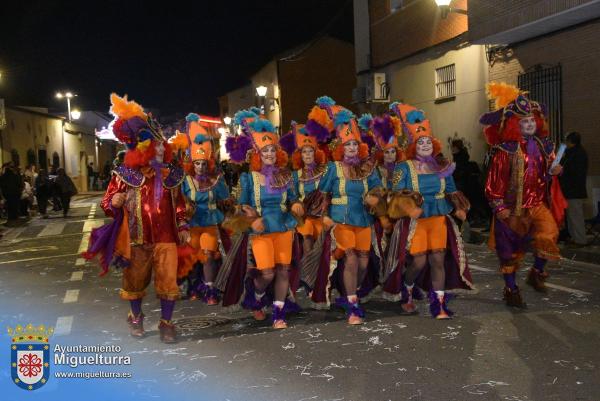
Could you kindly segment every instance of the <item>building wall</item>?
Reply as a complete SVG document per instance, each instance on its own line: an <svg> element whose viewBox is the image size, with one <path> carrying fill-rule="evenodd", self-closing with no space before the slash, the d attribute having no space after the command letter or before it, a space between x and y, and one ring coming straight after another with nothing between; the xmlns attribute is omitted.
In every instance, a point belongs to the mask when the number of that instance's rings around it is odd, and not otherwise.
<svg viewBox="0 0 600 401"><path fill-rule="evenodd" d="M288 130L292 119L303 124L306 120L309 111L318 96L329 95L339 104L352 109L352 90L356 85L354 48L352 44L330 37L323 37L298 56L288 61L279 61L279 78L281 90L281 100L284 132Z"/></svg>
<svg viewBox="0 0 600 401"><path fill-rule="evenodd" d="M532 0L528 1L518 0L504 0L500 2L496 0L479 0L471 2L469 9L469 36L471 40L475 40L489 36L501 31L506 31L562 12L581 5L592 2L592 0Z"/></svg>
<svg viewBox="0 0 600 401"><path fill-rule="evenodd" d="M255 94L254 96L255 91L251 83L250 84L234 90L227 93L227 100L229 115L231 118L239 110L248 108L256 105Z"/></svg>
<svg viewBox="0 0 600 401"><path fill-rule="evenodd" d="M46 161L48 166L52 166L52 156L53 152L57 152L60 158L61 165L63 165L62 154L62 121L59 117L45 116L7 107L6 112L7 125L2 134L2 147L3 161L7 162L11 160L11 150L14 149L18 152L20 161L21 168L25 168L28 163L27 158L27 153L30 148L34 151L39 165L37 158L39 149L46 149L47 159Z"/></svg>
<svg viewBox="0 0 600 401"><path fill-rule="evenodd" d="M512 45L512 56L497 61L490 69L490 80L516 84L518 74L537 64L562 64L563 127L565 131L577 131L581 133L583 144L589 155L589 196L592 198L593 188L598 188L596 198L593 203L595 206L600 198L600 114L594 111L600 103L600 49L597 42L600 37L600 21L596 20L585 24L532 40ZM592 214L590 205L587 214Z"/></svg>
<svg viewBox="0 0 600 401"><path fill-rule="evenodd" d="M445 19L441 19L441 12L433 0L414 0L405 2L406 6L392 13L389 0L369 0L369 7L371 44L371 57L372 67L380 67L399 60L418 52L449 40L467 31L468 25L467 16L451 12ZM467 9L467 0L455 0L452 7Z"/></svg>
<svg viewBox="0 0 600 401"><path fill-rule="evenodd" d="M281 91L280 82L278 76L278 65L276 60L272 60L266 64L257 72L251 77L253 95L255 96L256 104L258 106L264 106L264 112L266 117L272 122L275 127L280 127L281 125L280 117L281 113L281 105L277 102L281 100ZM267 87L267 91L265 97L260 100L256 94L256 87L263 86ZM272 100L274 99L278 99L278 101Z"/></svg>
<svg viewBox="0 0 600 401"><path fill-rule="evenodd" d="M482 129L478 122L480 115L487 111L487 103L485 89L485 85L488 79L488 69L483 46L472 45L458 50L450 50L435 58L429 58L427 54L418 57L414 57L389 66L381 71L386 72L387 79L390 86L390 100L406 102L424 110L431 122L433 133L443 144L443 151L445 155L450 156L448 140L455 137L464 139L470 149L471 159L481 164L487 148L482 133ZM435 69L455 63L456 73L456 95L454 100L436 104L435 99Z"/></svg>

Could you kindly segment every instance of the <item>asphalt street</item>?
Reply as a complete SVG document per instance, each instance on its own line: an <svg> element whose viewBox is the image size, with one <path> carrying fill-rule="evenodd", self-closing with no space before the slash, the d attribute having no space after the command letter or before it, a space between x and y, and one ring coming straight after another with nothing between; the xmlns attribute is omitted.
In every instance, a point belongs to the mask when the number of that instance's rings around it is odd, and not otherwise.
<svg viewBox="0 0 600 401"><path fill-rule="evenodd" d="M56 327L50 341L51 345L118 345L131 360L131 365L117 368L133 373L130 379L62 379L54 377L35 394L25 392L11 383L7 334L0 341L0 390L10 399L71 399L58 396L80 388L101 388L105 400L328 400L383 400L598 400L600 387L600 265L563 260L550 266L549 293L540 295L524 284L525 270L518 277L528 308L524 310L510 310L502 302L502 284L494 256L484 246L469 246L467 250L477 290L457 297L450 306L457 314L451 321L436 321L429 316L426 302L419 302L419 316L401 316L398 305L375 297L365 305L367 316L365 325L348 327L341 311L314 311L307 308L290 320L290 329L274 332L268 322L255 322L246 311L229 311L188 300L179 301L174 314L181 338L175 345L163 345L158 338L159 303L151 290L143 305L149 335L140 341L129 336L126 321L128 304L119 299L120 277L116 272L100 278L98 264L85 262L78 254L86 247L90 229L106 222L95 198L78 198L67 220L56 214L46 221L35 217L26 226L6 229L0 243L0 320L2 328L19 324L44 324ZM71 370L68 366L50 366L54 372Z"/></svg>

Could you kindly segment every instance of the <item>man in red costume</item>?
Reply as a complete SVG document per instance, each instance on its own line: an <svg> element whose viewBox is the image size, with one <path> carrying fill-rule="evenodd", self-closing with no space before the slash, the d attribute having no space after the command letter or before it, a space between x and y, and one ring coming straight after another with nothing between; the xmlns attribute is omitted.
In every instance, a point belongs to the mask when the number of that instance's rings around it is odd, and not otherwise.
<svg viewBox="0 0 600 401"><path fill-rule="evenodd" d="M113 130L117 138L126 145L128 150L123 164L116 168L101 204L106 214L114 218L112 223L93 232L86 257L90 258L99 252L105 272L109 263L123 268L121 298L130 301L130 312L127 320L130 327L130 334L135 337L144 337L143 315L141 308L142 301L153 274L155 290L161 304L160 337L162 342L171 343L176 341L175 325L171 322L175 301L179 295L177 283L177 243L186 243L189 239L188 227L185 221L185 201L179 189L184 177L183 169L168 163L172 155L159 127L136 102L111 94L111 112L115 117Z"/></svg>
<svg viewBox="0 0 600 401"><path fill-rule="evenodd" d="M489 243L490 247L496 250L505 282L504 298L508 306L519 307L525 306L520 292L515 280L515 273L519 269L524 253L530 243L536 259L528 273L527 283L537 291L546 292L544 283L548 275L544 268L548 260L560 259L559 250L556 244L558 236L557 224L551 210L553 206L550 195L552 176L560 173L561 166L550 167L554 157L554 145L548 136L544 107L530 99L517 88L509 85L492 83L488 87L490 97L496 99L497 110L481 116L480 123L486 126L485 131L486 138L494 151L486 183L486 195L494 212L494 220Z"/></svg>

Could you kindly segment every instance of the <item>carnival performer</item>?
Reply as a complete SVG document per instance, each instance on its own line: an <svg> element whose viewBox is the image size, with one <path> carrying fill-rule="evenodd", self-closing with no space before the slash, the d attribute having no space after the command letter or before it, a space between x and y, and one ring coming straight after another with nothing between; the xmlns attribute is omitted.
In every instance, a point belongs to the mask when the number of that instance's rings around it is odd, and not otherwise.
<svg viewBox="0 0 600 401"><path fill-rule="evenodd" d="M326 155L321 149L318 138L308 134L304 126L292 121L290 132L282 137L280 141L281 147L292 157L292 174L295 191L303 204L306 215L301 224L297 228L297 232L303 237L303 254L307 255L313 247L315 241L323 231L322 216L322 209L324 198L317 189L320 181L325 173L327 166L327 160ZM320 139L321 141L329 139L325 137Z"/></svg>
<svg viewBox="0 0 600 401"><path fill-rule="evenodd" d="M367 113L362 115L358 120L359 128L363 131L362 140L366 142L374 150L377 161L377 169L383 185L385 189L392 189L394 185L400 179L399 166L400 162L405 160L405 155L403 143L403 134L400 122L397 117L391 116L387 114L373 118L373 115Z"/></svg>
<svg viewBox="0 0 600 401"><path fill-rule="evenodd" d="M554 216L560 215L559 202L553 201L561 197L560 188L552 177L561 173L561 165L550 168L554 158L554 145L550 138L545 119L545 107L527 97L526 93L511 85L491 82L488 86L488 95L495 100L497 110L484 114L480 120L488 143L492 146L493 154L487 178L485 192L494 213L489 245L497 253L505 284L504 298L508 306L525 307L515 276L530 241L535 258L527 277L527 283L537 291L546 292L545 281L549 274L544 269L548 260L556 260L560 257L557 245L558 229Z"/></svg>
<svg viewBox="0 0 600 401"><path fill-rule="evenodd" d="M451 215L463 221L469 208L469 201L456 189L452 175L454 165L439 157L441 152L441 144L432 134L429 120L425 118L424 112L406 104L392 102L390 109L400 121L403 126L403 131L408 134L409 145L406 151L407 160L400 164L400 179L393 189L398 192L398 198L407 197L416 199L415 206L421 205L408 213L408 218L403 218L396 223L391 242L395 252L387 257L401 268L406 295L401 304L403 311L407 313L415 313L417 309L414 300L415 283L419 283L420 287L429 291L430 311L433 317L439 319L448 319L454 314L448 307L449 294L445 290L459 288L472 289L471 276L467 264L460 232ZM398 199L391 199L388 204L388 213L393 220L398 216L393 215Z"/></svg>
<svg viewBox="0 0 600 401"><path fill-rule="evenodd" d="M294 189L291 171L287 168L288 156L280 147L278 134L271 122L248 110L242 110L234 116L235 123L241 127L241 134L228 140L226 146L232 160L241 164L249 156L250 172L240 175L240 186L238 202L246 216L251 220L251 229L249 240L251 255L246 256L246 252L238 252L227 257L247 257L255 264L255 268L249 269L246 281L245 296L242 302L242 307L252 310L256 320L265 320L265 309L271 302L270 296L266 295L268 289L274 293L272 308L273 329L287 328L286 313L297 307L287 300L290 289L290 266L292 262L292 247L297 220L304 215L304 209Z"/></svg>
<svg viewBox="0 0 600 401"><path fill-rule="evenodd" d="M223 245L224 240L228 241L228 235L219 228L224 219L224 211L230 210L234 202L230 197L228 188L222 174L217 170L216 161L216 154L213 148L213 139L200 123L200 116L191 112L186 118L187 124L187 132L176 136L174 143L184 142L187 151L184 157L186 161L185 166L187 174L182 187L186 202L191 210L189 221L191 239L190 244L195 250L192 262L201 264L202 274L191 273L195 276L192 282L191 300L199 296L209 305L217 305L219 293L213 284L222 255L225 249Z"/></svg>
<svg viewBox="0 0 600 401"><path fill-rule="evenodd" d="M111 98L111 112L114 116L113 133L127 148L124 163L116 168L100 205L108 216L113 217L113 222L92 232L88 251L83 255L89 259L100 253L102 266L105 274L111 264L122 268L123 275L120 296L131 304L128 320L131 336L144 337L142 301L153 275L154 286L161 305L161 317L159 327L161 342L172 343L176 341L176 330L172 320L173 309L179 294L177 283L178 243L185 244L189 239L189 233L185 218L185 204L180 187L184 177L182 168L170 163L172 154L159 126L143 109L139 104L112 93Z"/></svg>
<svg viewBox="0 0 600 401"><path fill-rule="evenodd" d="M327 171L320 181L318 189L331 199L327 214L323 218L324 226L331 229L331 242L324 242L320 270L311 297L316 304L322 304L328 307L330 288L335 287L341 295L335 300L335 304L344 309L349 324L362 324L365 313L360 306L357 291L366 276L371 246L371 226L374 221L369 209L378 205L381 199L374 194L382 190L381 181L375 169L375 160L369 156L368 146L361 141L361 136L354 113L336 104L331 98L325 96L317 99L316 104L309 114L306 128L309 133L316 136L331 135L332 160L328 164ZM333 255L329 250L334 247Z"/></svg>

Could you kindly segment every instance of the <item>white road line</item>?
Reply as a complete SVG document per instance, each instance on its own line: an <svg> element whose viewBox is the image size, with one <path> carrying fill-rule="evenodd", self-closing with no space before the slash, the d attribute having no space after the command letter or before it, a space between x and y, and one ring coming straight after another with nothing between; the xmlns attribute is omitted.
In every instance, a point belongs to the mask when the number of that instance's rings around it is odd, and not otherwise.
<svg viewBox="0 0 600 401"><path fill-rule="evenodd" d="M26 228L27 227L16 227L14 228L13 228L3 235L2 240L6 241L14 239L22 233Z"/></svg>
<svg viewBox="0 0 600 401"><path fill-rule="evenodd" d="M73 271L71 276L70 281L81 281L83 278L83 273L85 273L81 270L77 271Z"/></svg>
<svg viewBox="0 0 600 401"><path fill-rule="evenodd" d="M63 300L63 303L72 303L77 302L79 294L80 289L76 289L72 290L67 290L65 294L65 296Z"/></svg>
<svg viewBox="0 0 600 401"><path fill-rule="evenodd" d="M91 232L93 228L99 227L103 225L104 224L103 219L101 220L89 220L84 223L83 229L83 233L87 233ZM87 250L87 245L86 248Z"/></svg>
<svg viewBox="0 0 600 401"><path fill-rule="evenodd" d="M86 251L88 247L89 240L91 233L89 232L84 232L78 251L78 254L82 254L81 253Z"/></svg>
<svg viewBox="0 0 600 401"><path fill-rule="evenodd" d="M86 261L84 258L78 258L75 263L75 266L81 266L85 265Z"/></svg>
<svg viewBox="0 0 600 401"><path fill-rule="evenodd" d="M487 268L482 267L480 266L469 264L469 268L476 271L483 271L490 272L494 271L494 270Z"/></svg>
<svg viewBox="0 0 600 401"><path fill-rule="evenodd" d="M560 285L547 282L546 281L545 286L551 288L565 292L581 295L591 295L591 293L584 291L567 287ZM495 270L475 265L469 265L469 268L473 270L478 271L492 272Z"/></svg>
<svg viewBox="0 0 600 401"><path fill-rule="evenodd" d="M546 287L547 287L562 291L580 295L591 295L591 293L584 291L576 289L574 289L551 283L545 282Z"/></svg>
<svg viewBox="0 0 600 401"><path fill-rule="evenodd" d="M80 251L79 253L74 253L58 255L47 256L41 257L22 259L16 260L2 261L1 260L0 265L7 264L23 262L39 260L55 258L63 258L71 256L80 255Z"/></svg>
<svg viewBox="0 0 600 401"><path fill-rule="evenodd" d="M74 316L63 316L58 318L55 327L54 331L54 335L57 336L69 335L71 331L73 322Z"/></svg>
<svg viewBox="0 0 600 401"><path fill-rule="evenodd" d="M47 236L52 236L56 235L61 234L64 229L66 225L66 223L53 223L45 226L41 232L36 236L40 237Z"/></svg>

